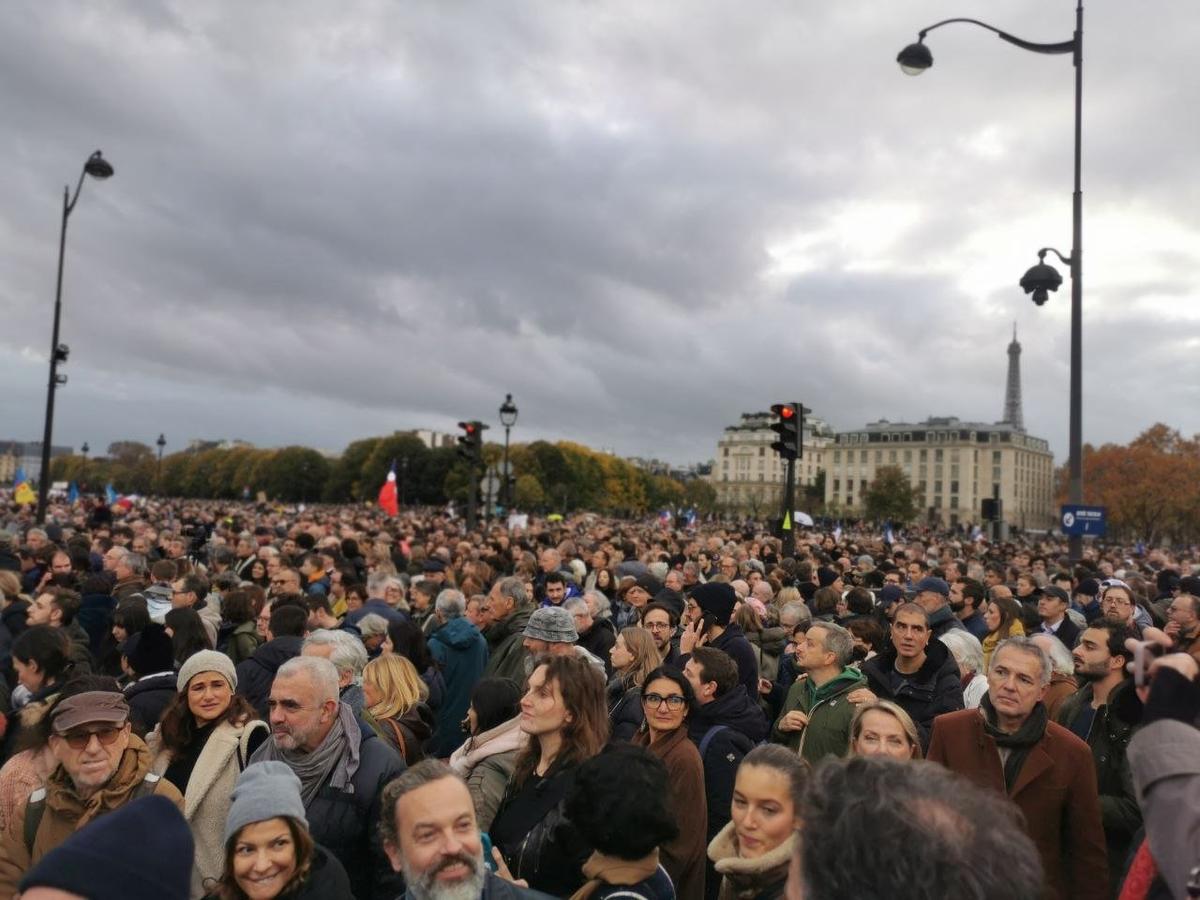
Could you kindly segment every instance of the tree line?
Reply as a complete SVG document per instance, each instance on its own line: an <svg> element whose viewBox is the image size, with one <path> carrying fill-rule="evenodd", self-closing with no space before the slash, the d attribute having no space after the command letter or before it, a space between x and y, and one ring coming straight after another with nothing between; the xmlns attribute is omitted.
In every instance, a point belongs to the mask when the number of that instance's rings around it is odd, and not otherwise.
<svg viewBox="0 0 1200 900"><path fill-rule="evenodd" d="M86 459L78 455L58 457L51 462L51 480L74 481L93 493L111 484L118 493L208 499L255 499L261 494L275 501L343 503L373 501L395 463L400 501L406 505L442 505L450 501L465 502L469 484L477 485L482 472L471 473L454 447L429 448L413 434L399 433L354 441L338 458L329 458L311 448L296 446L268 449L246 447L183 450L162 457L161 464L150 446L136 441L121 441L110 445L106 456ZM699 479L681 480L641 469L626 460L571 442L538 441L510 446L512 504L522 510L568 512L581 509L624 517L664 508L694 508L701 514L715 508L715 494L709 482ZM484 462L499 469L504 449L496 443L483 447Z"/></svg>

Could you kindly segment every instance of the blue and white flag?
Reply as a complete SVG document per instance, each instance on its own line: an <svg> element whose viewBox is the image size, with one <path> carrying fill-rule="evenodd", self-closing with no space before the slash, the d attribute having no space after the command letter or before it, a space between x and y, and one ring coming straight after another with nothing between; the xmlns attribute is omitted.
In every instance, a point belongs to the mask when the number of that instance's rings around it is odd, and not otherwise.
<svg viewBox="0 0 1200 900"><path fill-rule="evenodd" d="M17 466L14 475L13 482L13 486L16 487L28 481L28 479L24 469L22 466Z"/></svg>
<svg viewBox="0 0 1200 900"><path fill-rule="evenodd" d="M890 521L885 523L884 536L884 541L890 545L895 543L895 536L893 528Z"/></svg>
<svg viewBox="0 0 1200 900"><path fill-rule="evenodd" d="M118 495L111 484L107 484L105 489L106 501L109 506L111 506L115 504L119 498Z"/></svg>
<svg viewBox="0 0 1200 900"><path fill-rule="evenodd" d="M67 500L69 505L73 505L79 501L80 494L76 481L70 483Z"/></svg>
<svg viewBox="0 0 1200 900"><path fill-rule="evenodd" d="M832 534L835 542L840 542L842 537L842 525L839 519L836 525Z"/></svg>

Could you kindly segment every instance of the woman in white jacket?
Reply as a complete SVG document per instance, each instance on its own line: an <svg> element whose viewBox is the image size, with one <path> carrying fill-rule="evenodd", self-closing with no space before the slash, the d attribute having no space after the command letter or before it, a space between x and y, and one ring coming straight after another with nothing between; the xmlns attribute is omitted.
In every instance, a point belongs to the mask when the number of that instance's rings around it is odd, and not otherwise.
<svg viewBox="0 0 1200 900"><path fill-rule="evenodd" d="M518 753L524 746L528 737L519 728L520 687L508 678L483 678L474 687L464 728L470 736L450 757L450 767L466 780L474 803L479 829L487 832L503 797L513 771Z"/></svg>
<svg viewBox="0 0 1200 900"><path fill-rule="evenodd" d="M225 827L235 783L252 754L269 735L268 725L257 718L248 701L235 693L237 684L235 668L227 655L206 649L191 656L183 663L178 676L178 693L165 710L158 727L145 738L153 758L152 771L171 781L184 797L184 813L196 844L190 897L196 900L211 892L225 868Z"/></svg>

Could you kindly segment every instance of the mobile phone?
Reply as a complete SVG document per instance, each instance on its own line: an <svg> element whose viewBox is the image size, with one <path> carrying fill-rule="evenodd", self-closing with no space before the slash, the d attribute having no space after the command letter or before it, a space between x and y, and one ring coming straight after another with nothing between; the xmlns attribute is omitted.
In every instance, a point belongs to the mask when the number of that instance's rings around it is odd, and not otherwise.
<svg viewBox="0 0 1200 900"><path fill-rule="evenodd" d="M497 870L497 866L494 860L492 851L493 845L489 834L484 831L481 835L481 839L484 861L488 871L495 873Z"/></svg>

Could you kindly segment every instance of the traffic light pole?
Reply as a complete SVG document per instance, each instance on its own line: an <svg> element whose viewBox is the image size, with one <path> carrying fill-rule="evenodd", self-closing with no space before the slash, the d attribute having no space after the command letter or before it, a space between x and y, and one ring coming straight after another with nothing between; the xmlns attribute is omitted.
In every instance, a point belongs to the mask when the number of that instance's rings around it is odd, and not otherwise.
<svg viewBox="0 0 1200 900"><path fill-rule="evenodd" d="M786 465L785 484L781 522L784 526L782 533L782 558L795 558L795 529L794 514L795 472L796 464L795 459L788 459Z"/></svg>

